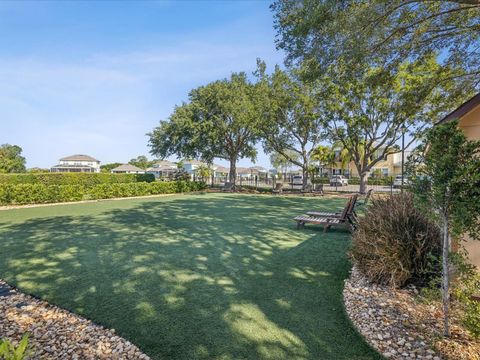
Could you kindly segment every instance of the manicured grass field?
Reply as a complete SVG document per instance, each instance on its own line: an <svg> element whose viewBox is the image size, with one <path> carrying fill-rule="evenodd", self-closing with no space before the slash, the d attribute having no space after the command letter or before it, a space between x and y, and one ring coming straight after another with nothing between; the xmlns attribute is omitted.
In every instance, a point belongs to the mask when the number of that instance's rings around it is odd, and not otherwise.
<svg viewBox="0 0 480 360"><path fill-rule="evenodd" d="M320 229L296 230L292 217L310 209L327 210L341 208L345 200L339 199L208 194L114 201L0 211L0 277L24 290L116 330L155 359L376 359L380 357L367 346L349 323L342 307L342 288L349 269L346 253L349 243L349 234L341 230L333 230L324 235Z"/></svg>

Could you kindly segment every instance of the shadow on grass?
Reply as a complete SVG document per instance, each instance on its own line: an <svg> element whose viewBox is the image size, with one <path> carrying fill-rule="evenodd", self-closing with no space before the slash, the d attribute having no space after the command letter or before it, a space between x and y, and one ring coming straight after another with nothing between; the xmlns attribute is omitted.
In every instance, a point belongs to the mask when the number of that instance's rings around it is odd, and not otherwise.
<svg viewBox="0 0 480 360"><path fill-rule="evenodd" d="M155 359L373 359L379 357L366 346L350 325L343 312L341 291L349 268L345 253L348 246L348 233L335 229L326 234L314 228L297 231L291 217L310 209L329 210L342 207L344 200L312 199L231 195L191 196L95 203L52 208L12 210L6 213L0 225L0 276L26 291L81 314L103 325L114 328Z"/></svg>

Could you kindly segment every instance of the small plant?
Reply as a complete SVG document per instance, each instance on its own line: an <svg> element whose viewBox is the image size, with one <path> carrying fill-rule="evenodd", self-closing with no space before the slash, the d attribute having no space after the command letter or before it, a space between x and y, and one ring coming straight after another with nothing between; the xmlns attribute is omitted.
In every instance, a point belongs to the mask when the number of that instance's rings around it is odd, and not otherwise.
<svg viewBox="0 0 480 360"><path fill-rule="evenodd" d="M373 200L364 217L359 219L358 230L354 233L353 244L350 254L354 262L360 270L370 281L394 287L401 287L411 283L420 286L426 286L440 271L440 265L438 260L441 250L441 235L437 226L425 217L423 213L414 207L413 197L406 193Z"/></svg>
<svg viewBox="0 0 480 360"><path fill-rule="evenodd" d="M0 339L0 359L7 360L26 360L29 356L29 352L28 347L29 341L28 336L26 333L22 338L18 345L19 346L15 346L7 339Z"/></svg>
<svg viewBox="0 0 480 360"><path fill-rule="evenodd" d="M480 300L474 296L480 295L480 273L477 272L476 268L465 260L465 254L458 252L452 259L452 264L457 268L457 277L454 283L454 289L453 293L456 299L457 299L462 311L462 322L466 329L476 338L480 338Z"/></svg>

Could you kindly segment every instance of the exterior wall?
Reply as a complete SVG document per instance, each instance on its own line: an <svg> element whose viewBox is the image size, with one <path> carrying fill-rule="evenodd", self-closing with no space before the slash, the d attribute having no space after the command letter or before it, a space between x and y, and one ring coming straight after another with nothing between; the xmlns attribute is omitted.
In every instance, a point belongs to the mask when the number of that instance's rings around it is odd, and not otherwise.
<svg viewBox="0 0 480 360"><path fill-rule="evenodd" d="M480 105L462 117L459 122L459 126L464 132L468 139L480 140Z"/></svg>
<svg viewBox="0 0 480 360"><path fill-rule="evenodd" d="M371 170L370 173L371 174L377 169L384 171L386 176L396 176L396 171L394 163L394 154L390 154L392 155L388 155L386 160L379 161ZM348 164L344 168L341 173L343 175L348 174L353 177L359 177L359 174L355 165L353 161ZM336 174L338 174L338 171L342 169L342 164L338 161L336 165L333 169ZM325 170L329 173L332 169L327 167Z"/></svg>
<svg viewBox="0 0 480 360"><path fill-rule="evenodd" d="M89 166L95 169L95 172L100 172L100 162L82 161L64 161L64 160L59 162L60 165L67 165L72 166L76 165L81 166Z"/></svg>
<svg viewBox="0 0 480 360"><path fill-rule="evenodd" d="M467 138L474 140L480 140L480 104L477 107L473 109L468 113L463 116L459 121L459 126L464 132ZM475 264L480 270L480 241L472 240L465 236L465 246L469 254L469 257L473 264Z"/></svg>

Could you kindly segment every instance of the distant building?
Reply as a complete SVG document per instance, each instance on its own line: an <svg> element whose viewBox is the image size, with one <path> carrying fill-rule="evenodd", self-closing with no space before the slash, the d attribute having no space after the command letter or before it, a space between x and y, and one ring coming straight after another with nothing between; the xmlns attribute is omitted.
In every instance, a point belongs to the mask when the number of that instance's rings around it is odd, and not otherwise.
<svg viewBox="0 0 480 360"><path fill-rule="evenodd" d="M118 173L137 174L145 174L145 170L130 164L123 164L111 170L111 173Z"/></svg>
<svg viewBox="0 0 480 360"><path fill-rule="evenodd" d="M78 154L62 158L59 160L59 164L51 167L50 172L79 172L96 173L100 172L100 161L92 157L87 155Z"/></svg>
<svg viewBox="0 0 480 360"><path fill-rule="evenodd" d="M156 179L161 178L166 178L173 177L178 170L177 164L173 162L172 162L164 160L156 162L152 167L146 169L146 173L148 174L152 174L154 175Z"/></svg>

